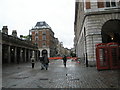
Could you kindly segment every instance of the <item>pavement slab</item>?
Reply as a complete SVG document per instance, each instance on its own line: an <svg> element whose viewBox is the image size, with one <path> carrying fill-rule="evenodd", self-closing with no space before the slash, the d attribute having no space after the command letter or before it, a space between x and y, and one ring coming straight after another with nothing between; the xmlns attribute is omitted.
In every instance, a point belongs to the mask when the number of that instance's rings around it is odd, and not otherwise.
<svg viewBox="0 0 120 90"><path fill-rule="evenodd" d="M33 70L31 63L25 63L9 65L3 65L2 70L2 87L5 88L120 88L120 80L119 76L120 74L119 70L105 70L99 71L95 68L97 67L86 67L83 63L79 63L81 64L75 62L70 59L67 62L67 67L65 68L63 64L62 60L58 59L60 60L51 60L49 66L48 70L41 70L40 62L36 62L35 64L35 68Z"/></svg>

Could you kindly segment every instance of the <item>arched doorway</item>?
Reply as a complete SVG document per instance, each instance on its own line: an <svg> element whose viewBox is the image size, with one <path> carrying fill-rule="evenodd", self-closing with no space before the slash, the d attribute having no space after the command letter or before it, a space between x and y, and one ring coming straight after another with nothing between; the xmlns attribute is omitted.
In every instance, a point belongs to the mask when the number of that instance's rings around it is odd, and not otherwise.
<svg viewBox="0 0 120 90"><path fill-rule="evenodd" d="M120 20L116 19L113 19L108 21L103 25L101 33L102 35L102 42L105 43L115 42L120 43Z"/></svg>
<svg viewBox="0 0 120 90"><path fill-rule="evenodd" d="M119 52L120 53L119 45L115 44L118 43L120 44L120 20L116 19L113 19L108 21L103 25L101 33L102 35L102 42L105 43L109 43L106 45L108 46L100 49L99 50L101 51L97 51L102 54L98 54L101 56L99 57L103 57L99 60L101 61L99 62L106 63L103 65L105 65L109 68L113 69L114 67L114 69L117 68L115 69L119 68L120 60ZM111 42L115 42L116 43L111 43ZM99 66L102 66L102 64L100 63L101 65Z"/></svg>
<svg viewBox="0 0 120 90"><path fill-rule="evenodd" d="M48 55L48 53L46 49L45 49L43 50L42 51L42 57L44 54Z"/></svg>

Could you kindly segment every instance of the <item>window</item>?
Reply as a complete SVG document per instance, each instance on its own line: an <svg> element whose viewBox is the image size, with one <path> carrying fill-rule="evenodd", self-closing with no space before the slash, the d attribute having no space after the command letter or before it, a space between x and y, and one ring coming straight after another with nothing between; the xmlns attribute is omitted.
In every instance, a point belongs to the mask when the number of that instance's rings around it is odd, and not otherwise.
<svg viewBox="0 0 120 90"><path fill-rule="evenodd" d="M35 41L38 41L38 36L35 36Z"/></svg>
<svg viewBox="0 0 120 90"><path fill-rule="evenodd" d="M35 35L38 36L38 31L37 32L36 30Z"/></svg>
<svg viewBox="0 0 120 90"><path fill-rule="evenodd" d="M37 38L36 36L35 41L38 41L38 37Z"/></svg>
<svg viewBox="0 0 120 90"><path fill-rule="evenodd" d="M46 46L46 43L44 42L43 41L42 46Z"/></svg>
<svg viewBox="0 0 120 90"><path fill-rule="evenodd" d="M116 0L107 0L106 3L106 7L115 7L116 5Z"/></svg>
<svg viewBox="0 0 120 90"><path fill-rule="evenodd" d="M37 45L39 44L35 43L36 46L39 46Z"/></svg>
<svg viewBox="0 0 120 90"><path fill-rule="evenodd" d="M106 7L110 7L110 2L106 2Z"/></svg>
<svg viewBox="0 0 120 90"><path fill-rule="evenodd" d="M42 32L43 35L47 35L46 34L45 30L44 32Z"/></svg>
<svg viewBox="0 0 120 90"><path fill-rule="evenodd" d="M98 8L104 8L104 1L102 0L98 0L98 4L97 2L98 6Z"/></svg>
<svg viewBox="0 0 120 90"><path fill-rule="evenodd" d="M120 6L120 0L118 2L118 6Z"/></svg>
<svg viewBox="0 0 120 90"><path fill-rule="evenodd" d="M45 23L41 22L40 21L40 25L43 25Z"/></svg>
<svg viewBox="0 0 120 90"><path fill-rule="evenodd" d="M42 40L46 40L46 35L43 35L42 38Z"/></svg>
<svg viewBox="0 0 120 90"><path fill-rule="evenodd" d="M38 36L38 33L36 33L36 36Z"/></svg>
<svg viewBox="0 0 120 90"><path fill-rule="evenodd" d="M116 6L116 2L114 1L112 1L111 4L112 7L115 7Z"/></svg>
<svg viewBox="0 0 120 90"><path fill-rule="evenodd" d="M91 0L86 0L86 9L90 9L91 8L90 1Z"/></svg>

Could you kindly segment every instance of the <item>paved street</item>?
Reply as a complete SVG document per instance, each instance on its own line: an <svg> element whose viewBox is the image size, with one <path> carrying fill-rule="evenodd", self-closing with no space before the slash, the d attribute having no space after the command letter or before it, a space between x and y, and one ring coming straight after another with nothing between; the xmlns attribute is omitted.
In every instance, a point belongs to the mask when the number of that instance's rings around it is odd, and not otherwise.
<svg viewBox="0 0 120 90"><path fill-rule="evenodd" d="M67 64L67 68L64 67L62 63L62 60L53 60L51 61L50 62L49 69L47 70L40 70L40 62L36 62L35 68L33 70L31 67L31 63L27 63L16 65L18 64L10 65L4 65L3 68L3 85L1 85L5 88L118 88L120 85L119 80L120 82L118 70L109 70L97 71L96 67L85 67L85 65L81 63L81 64L75 62L70 60L68 60Z"/></svg>

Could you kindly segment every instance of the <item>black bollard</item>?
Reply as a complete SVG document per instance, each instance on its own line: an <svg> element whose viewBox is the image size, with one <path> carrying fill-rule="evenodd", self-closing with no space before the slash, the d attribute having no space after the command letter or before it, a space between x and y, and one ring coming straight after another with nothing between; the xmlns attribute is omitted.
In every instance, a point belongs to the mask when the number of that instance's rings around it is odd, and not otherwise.
<svg viewBox="0 0 120 90"><path fill-rule="evenodd" d="M88 67L88 63L87 54L86 52L86 67Z"/></svg>

